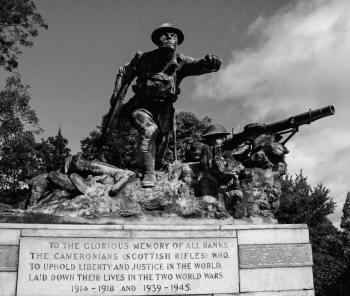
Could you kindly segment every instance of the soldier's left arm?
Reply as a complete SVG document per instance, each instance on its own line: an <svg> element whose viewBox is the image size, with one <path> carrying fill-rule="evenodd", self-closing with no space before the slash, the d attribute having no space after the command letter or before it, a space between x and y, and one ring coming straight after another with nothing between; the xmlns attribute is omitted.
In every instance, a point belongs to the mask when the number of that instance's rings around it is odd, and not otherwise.
<svg viewBox="0 0 350 296"><path fill-rule="evenodd" d="M187 76L197 75L201 75L206 73L215 72L219 70L222 62L220 58L218 56L211 54L209 54L204 57L199 59L195 59L191 57L183 56L182 55L182 60L179 71L179 75L182 79L183 78Z"/></svg>

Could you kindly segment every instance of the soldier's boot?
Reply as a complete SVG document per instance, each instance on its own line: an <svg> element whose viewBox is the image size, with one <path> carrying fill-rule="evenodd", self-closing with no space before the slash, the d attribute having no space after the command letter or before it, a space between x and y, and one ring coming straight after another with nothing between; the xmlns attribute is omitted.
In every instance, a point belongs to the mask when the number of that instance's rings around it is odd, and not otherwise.
<svg viewBox="0 0 350 296"><path fill-rule="evenodd" d="M155 186L156 179L155 170L155 161L154 157L151 152L142 152L141 159L142 168L144 173L143 180L141 184L143 188L151 188Z"/></svg>
<svg viewBox="0 0 350 296"><path fill-rule="evenodd" d="M132 113L132 116L134 125L138 131L138 141L137 148L140 165L143 175L143 180L141 184L144 188L150 187L154 187L156 179L155 174L155 165L156 143L156 139L158 132L158 127L156 123L153 119L151 113L146 110L142 109L138 109Z"/></svg>

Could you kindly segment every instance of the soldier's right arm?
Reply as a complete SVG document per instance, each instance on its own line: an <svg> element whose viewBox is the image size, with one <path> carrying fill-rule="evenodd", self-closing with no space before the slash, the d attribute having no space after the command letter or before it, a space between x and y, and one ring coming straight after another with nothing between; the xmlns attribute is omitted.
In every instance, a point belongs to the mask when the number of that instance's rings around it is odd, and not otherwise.
<svg viewBox="0 0 350 296"><path fill-rule="evenodd" d="M137 74L137 70L139 63L140 59L143 54L141 51L137 51L135 55L130 62L123 66L119 68L116 79L113 94L110 102L112 106L115 105L116 101L123 99L131 82L133 81Z"/></svg>
<svg viewBox="0 0 350 296"><path fill-rule="evenodd" d="M180 81L185 77L187 76L200 75L212 72L215 72L219 70L221 65L221 62L220 58L212 54L209 54L202 58L198 59L197 59L180 54L179 56L181 61L179 73L178 73Z"/></svg>
<svg viewBox="0 0 350 296"><path fill-rule="evenodd" d="M102 124L102 129L100 141L101 143L105 143L110 132L112 128L113 122L118 122L119 117L119 113L124 102L124 99L130 84L137 74L137 70L141 57L143 53L141 51L137 51L135 55L131 61L127 64L119 69L116 79L115 84L114 90L111 97L110 102L110 109L105 118L105 123Z"/></svg>

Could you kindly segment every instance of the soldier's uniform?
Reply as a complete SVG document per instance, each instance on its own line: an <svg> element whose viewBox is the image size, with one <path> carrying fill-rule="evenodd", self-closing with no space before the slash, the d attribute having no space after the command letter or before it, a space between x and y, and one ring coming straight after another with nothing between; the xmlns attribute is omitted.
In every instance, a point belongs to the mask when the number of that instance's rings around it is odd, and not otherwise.
<svg viewBox="0 0 350 296"><path fill-rule="evenodd" d="M226 184L237 177L241 167L237 161L224 157L221 151L222 140L230 133L221 125L215 124L210 125L202 136L204 140L205 144L202 146L200 159L201 169L204 173L204 177L202 181L202 185L203 195L216 195L218 189L221 184Z"/></svg>
<svg viewBox="0 0 350 296"><path fill-rule="evenodd" d="M135 94L123 108L121 112L123 116L127 115L139 133L138 144L138 155L140 163L145 175L154 175L155 166L161 166L168 145L169 135L174 123L174 109L173 104L177 99L180 92L179 86L181 82L186 76L197 75L217 71L219 67L215 67L210 62L207 55L205 58L197 59L176 53L171 61L167 60L162 56L162 52L160 48L146 53L138 52L130 63L119 69L118 76L123 77L124 73L128 73L128 81L123 83L129 83L136 77L136 84L131 87ZM151 39L155 42L153 34ZM183 34L180 39L182 43ZM130 70L131 63L133 65Z"/></svg>

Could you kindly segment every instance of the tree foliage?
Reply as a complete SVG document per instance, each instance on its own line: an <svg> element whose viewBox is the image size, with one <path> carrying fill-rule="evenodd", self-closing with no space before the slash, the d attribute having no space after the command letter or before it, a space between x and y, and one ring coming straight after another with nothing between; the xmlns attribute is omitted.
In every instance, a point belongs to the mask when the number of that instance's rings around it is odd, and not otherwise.
<svg viewBox="0 0 350 296"><path fill-rule="evenodd" d="M1 148L0 153L0 189L14 190L20 188L25 180L41 172L43 164L37 151L34 135L41 132L35 112L29 105L30 97L28 92L29 86L22 84L19 74L9 77L6 81L5 89L0 92L0 144Z"/></svg>
<svg viewBox="0 0 350 296"><path fill-rule="evenodd" d="M101 159L102 154L104 156L106 161L121 168L127 168L129 169L137 167L137 162L136 149L138 136L136 131L129 122L124 122L119 126L118 131L114 131L107 144L101 145L100 136L101 138L101 128L98 127L90 133L89 137L84 138L81 142L81 148L83 155L86 159ZM210 118L206 117L202 118L198 118L193 112L182 111L176 114L177 138L177 150L179 160L184 161L186 149L187 149L189 144L200 139L201 135L211 122ZM174 146L172 140L170 140L169 149L165 159L169 162L172 162L174 158L173 153Z"/></svg>
<svg viewBox="0 0 350 296"><path fill-rule="evenodd" d="M25 135L37 134L42 131L39 126L38 119L34 110L30 107L29 102L31 98L28 92L29 86L22 83L20 75L16 74L7 78L5 88L4 90L0 91L0 139L1 143L7 142L20 135L24 136Z"/></svg>
<svg viewBox="0 0 350 296"><path fill-rule="evenodd" d="M346 200L343 207L343 214L341 218L341 225L340 223L341 228L342 228L350 234L350 192L348 192L347 195Z"/></svg>
<svg viewBox="0 0 350 296"><path fill-rule="evenodd" d="M20 47L29 47L33 45L32 38L38 36L38 31L39 27L47 29L47 24L36 10L36 6L32 0L0 0L0 66L5 68L8 72L18 67L18 56L21 52Z"/></svg>
<svg viewBox="0 0 350 296"><path fill-rule="evenodd" d="M316 293L316 296L326 296L341 295L342 287L344 284L344 276L347 270L350 266L349 262L350 242L349 237L345 233L338 230L328 221L331 226L320 225L310 229L310 238L312 243L313 257L314 284Z"/></svg>
<svg viewBox="0 0 350 296"><path fill-rule="evenodd" d="M113 132L109 138L107 143L101 143L101 127L99 126L91 132L89 136L81 140L81 150L83 154L83 157L89 160L102 160L121 168L134 168L137 162L136 157L137 133L135 129L131 127L129 123L124 123L118 130Z"/></svg>
<svg viewBox="0 0 350 296"><path fill-rule="evenodd" d="M103 152L102 148L100 144L101 131L101 127L97 125L96 129L91 132L90 132L89 136L80 141L81 145L81 149L84 158L89 160L100 159L101 155Z"/></svg>
<svg viewBox="0 0 350 296"><path fill-rule="evenodd" d="M327 215L332 214L335 208L335 203L329 195L330 190L321 184L319 184L312 189L308 182L306 177L301 172L293 178L292 176L287 176L282 183L282 194L280 200L281 203L278 211L276 214L277 218L280 223L306 223L309 227L314 227L323 222Z"/></svg>
<svg viewBox="0 0 350 296"><path fill-rule="evenodd" d="M46 172L54 171L60 169L64 164L65 160L70 154L71 149L67 147L68 143L67 139L63 137L61 130L59 127L58 134L54 137L48 137L46 140L42 139L41 144L37 145L39 146L38 150L40 151L42 157Z"/></svg>
<svg viewBox="0 0 350 296"><path fill-rule="evenodd" d="M280 223L306 223L309 227L313 253L313 261L314 283L316 296L323 296L340 295L342 283L342 278L346 271L349 261L350 244L349 238L340 231L327 219L327 215L332 214L335 208L335 203L329 195L329 189L320 184L311 189L306 177L301 172L294 177L288 176L282 181L282 193L280 201L280 207L276 215Z"/></svg>
<svg viewBox="0 0 350 296"><path fill-rule="evenodd" d="M201 139L201 136L210 124L212 120L206 116L200 119L195 113L188 111L181 111L175 115L176 121L176 146L177 150L178 160L184 161L186 152L191 144ZM174 154L173 152L174 148L174 144L171 140L169 146L169 151L166 158L171 163L174 159Z"/></svg>
<svg viewBox="0 0 350 296"><path fill-rule="evenodd" d="M122 119L117 130L113 130L111 135L108 138L107 143L101 143L102 128L98 126L91 132L89 136L81 140L81 148L83 155L83 157L89 160L101 160L107 162L120 168L130 169L135 167L137 162L136 152L137 138L137 132L128 121ZM106 122L106 114L102 119L102 127Z"/></svg>
<svg viewBox="0 0 350 296"><path fill-rule="evenodd" d="M36 175L42 172L43 164L38 153L35 148L36 144L33 137L25 136L19 136L6 143L2 148L0 163L0 169L1 173L0 180L0 190L4 190L15 191L21 189L24 185L26 180L30 179Z"/></svg>

